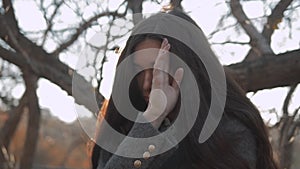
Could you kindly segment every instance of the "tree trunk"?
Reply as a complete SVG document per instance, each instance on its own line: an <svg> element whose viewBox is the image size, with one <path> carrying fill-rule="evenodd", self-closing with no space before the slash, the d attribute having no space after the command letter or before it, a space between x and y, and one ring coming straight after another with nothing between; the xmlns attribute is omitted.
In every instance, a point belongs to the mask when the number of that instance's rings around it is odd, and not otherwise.
<svg viewBox="0 0 300 169"><path fill-rule="evenodd" d="M23 153L21 158L20 165L22 169L31 169L33 164L36 147L38 140L39 131L41 114L40 109L38 104L38 100L36 92L37 86L37 81L38 79L36 75L35 75L31 72L27 70L26 70L22 73L24 73L24 79L26 87L26 92L24 93L28 94L28 99L30 100L28 103L28 111L29 109L28 118L28 125L26 135L26 139L24 144Z"/></svg>

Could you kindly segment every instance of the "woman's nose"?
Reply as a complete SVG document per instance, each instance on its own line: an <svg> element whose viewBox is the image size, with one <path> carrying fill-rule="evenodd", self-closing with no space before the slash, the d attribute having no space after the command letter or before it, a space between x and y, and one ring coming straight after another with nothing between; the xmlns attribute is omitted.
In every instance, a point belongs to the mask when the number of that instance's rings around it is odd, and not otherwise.
<svg viewBox="0 0 300 169"><path fill-rule="evenodd" d="M149 70L145 70L143 85L143 89L147 91L151 91L152 82L153 74L152 76L153 70L151 69L147 69Z"/></svg>

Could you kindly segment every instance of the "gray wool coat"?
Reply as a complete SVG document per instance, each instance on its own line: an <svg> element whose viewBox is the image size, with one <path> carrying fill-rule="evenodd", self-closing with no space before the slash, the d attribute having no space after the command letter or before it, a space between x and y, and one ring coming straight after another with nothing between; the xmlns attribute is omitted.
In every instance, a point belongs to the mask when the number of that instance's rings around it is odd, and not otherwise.
<svg viewBox="0 0 300 169"><path fill-rule="evenodd" d="M129 158L120 156L113 154L112 156L108 155L106 151L101 150L97 169L134 169L138 168L141 169L145 169L176 168L180 165L180 159L178 159L178 146L174 146L170 150L162 154L150 157L145 159L143 158ZM229 120L223 120L219 125L231 134L238 133L240 138L243 138L234 148L237 153L245 160L247 161L251 169L256 169L256 144L254 136L249 129L236 119L230 117ZM132 128L128 135L129 136L137 138L153 136L158 134L168 128L170 124L165 120L163 124L159 130L155 129L150 123L135 123ZM126 152L130 153L132 149L143 154L143 152L149 151L147 147L141 147L136 145L136 143L131 141L125 138L121 143L117 149L118 152ZM172 136L166 137L161 137L160 144L155 146L154 151L158 151L165 146L169 146L174 145L174 141L176 142ZM151 140L146 144L152 145Z"/></svg>

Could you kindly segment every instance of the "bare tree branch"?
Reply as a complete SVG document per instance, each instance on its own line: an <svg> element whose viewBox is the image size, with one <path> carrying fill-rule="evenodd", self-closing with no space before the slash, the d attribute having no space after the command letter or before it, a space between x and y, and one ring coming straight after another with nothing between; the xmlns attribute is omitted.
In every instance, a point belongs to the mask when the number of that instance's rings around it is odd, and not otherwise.
<svg viewBox="0 0 300 169"><path fill-rule="evenodd" d="M17 37L18 32L15 32L11 31L15 28L10 27L8 23L6 22L6 18L1 18L0 23L2 22L3 26L4 25L2 29L4 29L4 32L6 32L8 36L6 36L5 40L12 46L13 46L16 51L20 52L25 59L28 65L32 64L30 62L29 56L26 50L24 50L22 46L19 44L19 40L18 42L16 35Z"/></svg>
<svg viewBox="0 0 300 169"><path fill-rule="evenodd" d="M18 24L14 13L14 9L12 4L12 0L4 0L2 1L3 3L3 7L5 10L5 15L3 15L7 18L9 18L9 24L12 25L12 29L13 27L12 31L17 31L15 32L19 31Z"/></svg>
<svg viewBox="0 0 300 169"><path fill-rule="evenodd" d="M283 108L282 108L284 116L288 116L288 107L290 103L292 96L292 95L294 92L297 86L297 84L295 84L291 86L289 91L288 92L286 97L284 101Z"/></svg>
<svg viewBox="0 0 300 169"><path fill-rule="evenodd" d="M249 42L245 42L233 41L227 40L229 41L219 42L212 42L211 45L219 45L232 44L245 45L249 45Z"/></svg>
<svg viewBox="0 0 300 169"><path fill-rule="evenodd" d="M0 46L0 57L5 60L16 65L17 66L21 68L26 66L26 62L25 59L21 59L24 57L20 56L17 55L21 55L15 52L5 49Z"/></svg>
<svg viewBox="0 0 300 169"><path fill-rule="evenodd" d="M289 135L289 131L293 122L293 118L290 118L292 117L288 115L288 108L292 95L296 88L296 85L292 85L290 88L284 101L283 110L283 116L281 118L282 128L281 126L280 133L280 145L284 145L290 139Z"/></svg>
<svg viewBox="0 0 300 169"><path fill-rule="evenodd" d="M300 49L296 50L277 55L268 55L264 56L259 59L251 61L245 61L240 63L234 64L227 66L232 72L238 82L246 92L255 91L253 92L263 89L268 89L272 88L277 87L289 86L300 82L300 75L299 77L300 71Z"/></svg>
<svg viewBox="0 0 300 169"><path fill-rule="evenodd" d="M8 38L7 43L9 45L14 49L20 48L21 54L15 54L14 56L19 61L14 61L11 63L16 63L20 65L24 63L28 64L34 73L39 77L43 77L51 81L59 86L64 90L70 95L72 95L72 89L78 93L81 97L74 98L76 102L81 105L85 105L88 109L94 112L98 111L98 106L91 102L91 98L95 97L99 100L103 100L103 96L98 92L94 92L94 88L92 87L90 83L85 80L82 76L76 75L77 80L80 85L72 86L72 78L74 70L73 70L63 63L59 61L57 57L53 57L40 47L35 44L19 32L13 35L9 35L13 38ZM4 39L9 32L9 28L0 27L0 37ZM5 23L5 19L0 15L0 24ZM0 55L5 59L13 60L4 55ZM9 53L2 48L2 52L6 54ZM24 57L23 54L25 54L29 57ZM105 14L114 14L116 13L109 13L109 12ZM22 47L18 45L22 43ZM11 57L14 54L10 53ZM122 15L116 14L117 15L121 16ZM93 91L92 93L89 92Z"/></svg>
<svg viewBox="0 0 300 169"><path fill-rule="evenodd" d="M280 168L290 168L292 163L291 161L293 144L294 140L294 136L295 132L298 127L298 123L295 119L296 115L297 114L299 109L296 109L293 115L289 115L288 112L288 108L292 95L295 90L297 85L293 84L288 92L288 93L284 101L283 111L283 115L280 121L279 133L279 142L280 162Z"/></svg>
<svg viewBox="0 0 300 169"><path fill-rule="evenodd" d="M71 45L76 41L83 31L84 31L91 26L92 23L101 17L106 16L123 17L127 14L126 13L122 13L122 14L115 12L104 12L95 16L94 16L87 21L82 24L77 28L75 33L72 35L71 36L69 40L67 40L62 44L55 50L51 53L51 55L57 57L59 54L60 53Z"/></svg>
<svg viewBox="0 0 300 169"><path fill-rule="evenodd" d="M56 3L56 5L55 9L49 19L46 16L46 11L48 10L44 9L43 8L42 4L43 5L41 2L41 8L44 10L42 10L44 13L44 19L45 19L47 24L47 28L44 33L43 38L43 42L42 40L41 46L44 46L44 44L47 38L47 34L48 34L50 30L51 32L53 25L53 20L55 17L59 9L64 2L64 0L62 0L58 3Z"/></svg>
<svg viewBox="0 0 300 169"><path fill-rule="evenodd" d="M100 77L97 82L98 84L96 88L99 92L100 90L101 84L103 77L103 72L104 64L107 60L107 56L106 55L108 48L107 48L109 43L109 39L111 35L110 32L111 29L113 24L114 20L111 20L108 25L109 25L109 28L106 34L106 42L104 46L104 53L103 51L104 55L103 58L101 62L101 66L99 70L101 72ZM99 49L96 53L97 56L98 54L100 50Z"/></svg>
<svg viewBox="0 0 300 169"><path fill-rule="evenodd" d="M252 24L250 20L246 15L242 8L241 4L240 4L239 0L231 0L230 3L231 10L233 15L237 20L250 38L251 39L250 44L257 54L257 56L265 55L269 55L273 54L273 51L270 46L267 42L264 36L261 35L258 31Z"/></svg>
<svg viewBox="0 0 300 169"><path fill-rule="evenodd" d="M266 43L270 44L271 38L272 35L275 29L277 29L278 26L277 26L281 21L283 17L283 14L284 12L291 3L294 0L281 0L275 7L272 11L271 15L268 16L268 18L267 22L264 26L264 28L262 32L262 36L264 36L266 40ZM251 49L248 53L245 58L245 60L249 60L255 58L256 56L254 55L257 55L254 49Z"/></svg>
<svg viewBox="0 0 300 169"><path fill-rule="evenodd" d="M298 116L298 120L295 120L296 117L299 112L300 108L300 105L293 113L293 117L294 121L291 127L290 126L290 130L288 134L288 137L291 138L295 135L296 130L300 127L300 123L299 118Z"/></svg>
<svg viewBox="0 0 300 169"><path fill-rule="evenodd" d="M237 23L233 24L232 24L222 28L219 28L210 33L207 37L209 39L210 39L216 34L222 32L220 31L225 31L226 30L234 27L237 26Z"/></svg>
<svg viewBox="0 0 300 169"><path fill-rule="evenodd" d="M81 105L85 105L91 112L97 112L98 108L91 100L91 98L96 98L101 101L104 97L98 92L94 92L94 89L90 83L86 81L83 77L77 74L78 73L74 74L74 70L70 68L66 65L57 60L47 61L53 57L46 56L41 56L47 58L43 60L39 60L34 56L32 56L31 61L31 66L33 66L36 68L33 70L39 70L39 72L34 72L37 76L45 78L49 80L53 83L59 86L64 90L70 95L73 95L74 90L75 92L82 97L75 97L75 102ZM21 68L25 68L23 67L26 66L26 62L24 58L19 56L20 54L9 51L3 48L0 48L0 57L10 62L15 64ZM77 82L75 86L73 86L73 79Z"/></svg>
<svg viewBox="0 0 300 169"><path fill-rule="evenodd" d="M128 4L128 8L134 13L132 14L138 13L142 13L143 8L142 3L143 5L144 0L127 0Z"/></svg>
<svg viewBox="0 0 300 169"><path fill-rule="evenodd" d="M34 156L35 151L38 140L39 131L41 114L40 111L38 99L36 92L37 87L37 83L38 77L35 75L31 73L30 69L28 70L23 70L23 75L25 83L26 89L25 95L26 94L27 95L29 102L27 103L28 107L28 122L26 136L26 140L25 140L23 153L20 162L20 166L25 169L31 169L33 164Z"/></svg>
<svg viewBox="0 0 300 169"><path fill-rule="evenodd" d="M284 11L286 10L293 0L281 0L275 7L272 11L271 15L269 16L268 17L267 23L265 25L262 34L266 39L268 44L270 44L271 38L272 35L274 31L277 27L277 23L278 25L281 21L282 20Z"/></svg>
<svg viewBox="0 0 300 169"><path fill-rule="evenodd" d="M140 22L143 18L142 12L143 8L142 3L143 5L144 0L127 0L128 2L128 8L132 11L133 15L133 21L134 25L135 25Z"/></svg>

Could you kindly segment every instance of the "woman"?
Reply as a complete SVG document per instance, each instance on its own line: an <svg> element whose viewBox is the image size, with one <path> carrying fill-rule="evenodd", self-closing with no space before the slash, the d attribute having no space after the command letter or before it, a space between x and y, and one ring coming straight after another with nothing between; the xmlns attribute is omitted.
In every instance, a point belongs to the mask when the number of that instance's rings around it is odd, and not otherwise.
<svg viewBox="0 0 300 169"><path fill-rule="evenodd" d="M181 11L174 10L167 13L160 13L147 19L136 26L119 59L118 66L114 83L112 97L109 101L104 118L108 125L101 125L96 142L101 146L95 145L92 158L93 168L116 169L138 168L157 169L177 169L185 169L189 168L202 169L230 169L234 168L243 169L277 169L276 165L273 159L271 146L269 142L266 129L258 111L227 73L223 82L221 71L221 81L210 76L215 75L214 71L218 73L218 67L215 63L216 58L211 50L203 33L193 20ZM116 137L111 135L110 127L124 135L118 142ZM151 138L142 140L146 144L134 142L131 138ZM105 147L112 144L117 145L114 149ZM209 117L216 117L208 123ZM222 90L226 91L223 97ZM202 137L203 132L207 137ZM132 105L137 111L133 111ZM219 114L215 112L222 110Z"/></svg>

